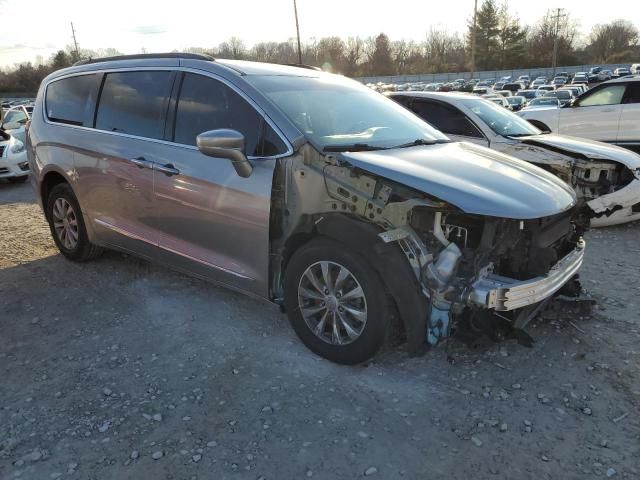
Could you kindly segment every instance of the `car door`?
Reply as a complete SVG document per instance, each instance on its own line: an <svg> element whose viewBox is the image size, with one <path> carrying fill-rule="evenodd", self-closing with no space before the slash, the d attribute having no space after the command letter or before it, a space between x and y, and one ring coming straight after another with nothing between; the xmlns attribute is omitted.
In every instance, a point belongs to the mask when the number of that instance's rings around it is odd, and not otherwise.
<svg viewBox="0 0 640 480"><path fill-rule="evenodd" d="M171 110L175 113L169 139L172 143L167 149L173 171L168 173L157 170L155 174L155 190L154 221L160 232L159 245L167 262L176 268L188 271L226 285L264 297L268 295L269 247L269 225L272 184L277 155L285 154L289 149L273 128L251 102L228 84L214 77L188 72L180 74L180 81ZM253 164L253 171L248 178L240 177L229 160L204 155L196 148L196 136L202 132L224 128L237 130L245 136L245 152Z"/></svg>
<svg viewBox="0 0 640 480"><path fill-rule="evenodd" d="M104 75L95 115L95 128L83 130L77 139L78 147L74 155L80 195L83 208L88 215L100 242L126 250L148 258L156 259L159 234L152 213L154 164L168 164L163 143L167 108L175 75L172 70L137 70L131 71L108 72Z"/></svg>
<svg viewBox="0 0 640 480"><path fill-rule="evenodd" d="M622 111L622 101L626 87L626 83L615 83L600 86L595 88L582 96L570 106L560 109L559 114L559 133L574 136L614 143L617 139L619 123Z"/></svg>
<svg viewBox="0 0 640 480"><path fill-rule="evenodd" d="M410 105L411 110L423 119L455 141L465 141L485 146L489 146L489 142L487 139L476 126L465 114L455 107L436 100L417 98Z"/></svg>
<svg viewBox="0 0 640 480"><path fill-rule="evenodd" d="M637 81L629 83L622 102L622 111L619 126L617 141L620 145L628 147L637 152L640 152L640 82Z"/></svg>

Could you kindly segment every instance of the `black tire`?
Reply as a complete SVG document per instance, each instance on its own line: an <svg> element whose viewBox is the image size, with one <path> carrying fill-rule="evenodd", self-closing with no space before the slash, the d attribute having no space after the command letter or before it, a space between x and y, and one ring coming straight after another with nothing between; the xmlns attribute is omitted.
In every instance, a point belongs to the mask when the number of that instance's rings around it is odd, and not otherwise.
<svg viewBox="0 0 640 480"><path fill-rule="evenodd" d="M284 279L285 306L289 320L296 334L311 351L333 362L350 365L365 362L376 354L385 342L391 319L391 302L386 292L382 281L377 273L362 256L350 250L344 245L336 241L325 238L318 238L302 246L294 253L287 266ZM332 262L346 268L360 284L366 301L367 318L359 337L346 345L336 345L323 340L316 335L307 324L301 312L298 297L298 288L306 269L320 261Z"/></svg>
<svg viewBox="0 0 640 480"><path fill-rule="evenodd" d="M50 226L51 234L57 247L64 256L71 260L79 262L90 260L100 255L104 250L89 241L81 210L75 194L69 184L65 183L61 183L54 186L51 190L46 200L46 217ZM67 248L62 242L54 228L53 211L55 203L57 199L63 199L70 204L73 209L77 223L77 233L78 237L76 245L72 248Z"/></svg>
<svg viewBox="0 0 640 480"><path fill-rule="evenodd" d="M8 178L9 182L13 184L21 184L25 182L27 180L28 176L25 175L25 176L14 177Z"/></svg>

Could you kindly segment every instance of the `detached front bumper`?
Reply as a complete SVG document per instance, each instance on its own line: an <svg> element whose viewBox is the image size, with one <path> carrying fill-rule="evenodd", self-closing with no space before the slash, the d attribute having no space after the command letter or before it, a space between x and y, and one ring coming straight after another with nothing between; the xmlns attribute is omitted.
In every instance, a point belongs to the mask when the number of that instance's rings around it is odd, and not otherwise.
<svg viewBox="0 0 640 480"><path fill-rule="evenodd" d="M585 247L585 243L582 239L574 250L556 263L546 275L523 281L513 279L493 274L488 274L477 280L466 297L467 303L471 306L478 306L499 311L508 311L537 303L551 296L556 292L576 274L581 266L583 261Z"/></svg>

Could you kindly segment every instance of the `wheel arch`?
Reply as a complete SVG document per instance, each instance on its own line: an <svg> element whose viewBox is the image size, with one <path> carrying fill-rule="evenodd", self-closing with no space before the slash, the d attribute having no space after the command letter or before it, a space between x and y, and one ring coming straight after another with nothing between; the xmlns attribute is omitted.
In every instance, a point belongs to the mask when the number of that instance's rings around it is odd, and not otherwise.
<svg viewBox="0 0 640 480"><path fill-rule="evenodd" d="M425 333L428 310L428 301L405 256L396 243L384 243L378 234L382 232L382 228L372 223L358 219L352 216L338 213L316 215L306 218L302 225L286 240L282 259L284 272L293 253L309 241L320 236L335 240L364 257L379 275L387 291L393 300L406 335L409 353L414 356L422 353L425 343Z"/></svg>
<svg viewBox="0 0 640 480"><path fill-rule="evenodd" d="M46 217L47 214L46 207L48 200L49 195L52 189L57 185L63 183L68 183L71 187L71 183L68 178L58 171L56 170L51 170L44 174L40 183L40 197Z"/></svg>

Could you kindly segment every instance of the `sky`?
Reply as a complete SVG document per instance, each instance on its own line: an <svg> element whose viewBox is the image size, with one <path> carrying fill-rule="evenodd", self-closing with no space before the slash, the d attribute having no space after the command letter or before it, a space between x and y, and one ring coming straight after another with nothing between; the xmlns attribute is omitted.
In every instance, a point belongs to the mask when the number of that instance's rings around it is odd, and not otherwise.
<svg viewBox="0 0 640 480"><path fill-rule="evenodd" d="M73 21L80 48L96 49L113 47L125 54L179 50L191 47L210 48L233 36L240 37L248 47L260 41L284 41L295 36L293 0L181 0L169 2L158 0L110 0L98 2L94 0L0 0L0 68L26 61L36 61L38 56L46 59L54 52L72 43L70 22ZM336 35L345 38L352 36L367 37L385 31L392 39L423 40L430 27L445 28L453 32L464 32L473 10L473 0L458 0L451 2L428 0L297 0L302 40ZM523 24L533 24L549 9L558 7L566 9L579 24L581 32L587 33L593 25L621 18L631 19L640 28L640 2L633 0L552 0L511 0L508 4L511 12L519 16Z"/></svg>

